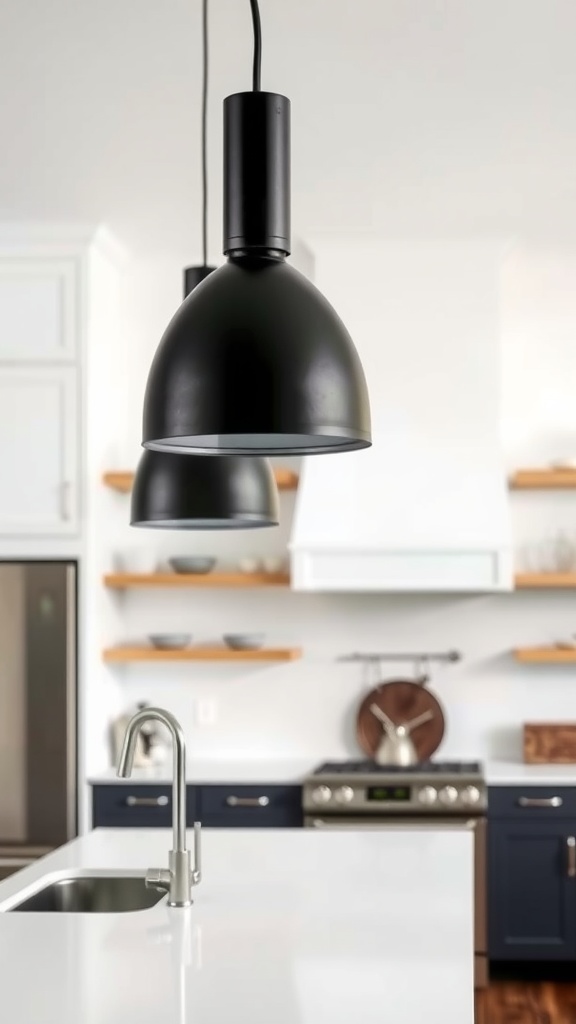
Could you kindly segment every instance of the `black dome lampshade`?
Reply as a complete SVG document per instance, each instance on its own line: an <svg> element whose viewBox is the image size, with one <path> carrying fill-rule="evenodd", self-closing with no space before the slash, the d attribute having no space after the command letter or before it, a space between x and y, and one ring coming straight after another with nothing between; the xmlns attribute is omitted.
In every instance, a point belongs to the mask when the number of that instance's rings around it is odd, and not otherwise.
<svg viewBox="0 0 576 1024"><path fill-rule="evenodd" d="M251 0L255 31L254 91L227 96L224 105L224 251L229 259L183 302L164 334L150 369L144 404L143 446L151 450L226 455L311 454L355 450L371 445L369 400L363 370L349 333L329 303L307 279L285 262L290 250L289 99L279 94L260 92L260 26L257 0Z"/></svg>
<svg viewBox="0 0 576 1024"><path fill-rule="evenodd" d="M213 459L189 454L181 455L165 452L145 451L141 457L135 476L131 505L131 525L139 527L200 530L205 529L245 529L277 526L279 518L278 494L272 470L266 459L258 457ZM202 124L202 220L203 264L185 268L184 273L184 297L205 281L215 269L207 263L207 168L208 2L203 0L202 17L203 53Z"/></svg>
<svg viewBox="0 0 576 1024"><path fill-rule="evenodd" d="M143 424L143 446L161 451L215 454L308 454L359 449L370 445L370 418L367 391L361 364L346 329L330 305L307 279L282 260L246 255L231 258L185 300L170 324L153 361L146 389Z"/></svg>
<svg viewBox="0 0 576 1024"><path fill-rule="evenodd" d="M237 457L215 458L145 451L141 457L134 480L131 504L131 526L173 529L245 529L277 526L279 519L278 494L271 466L266 459Z"/></svg>

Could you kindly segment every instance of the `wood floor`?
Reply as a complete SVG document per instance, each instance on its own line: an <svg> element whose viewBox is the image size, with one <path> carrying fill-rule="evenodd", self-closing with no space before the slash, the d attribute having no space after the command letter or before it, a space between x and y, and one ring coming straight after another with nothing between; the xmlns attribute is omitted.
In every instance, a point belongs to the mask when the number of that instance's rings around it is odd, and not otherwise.
<svg viewBox="0 0 576 1024"><path fill-rule="evenodd" d="M576 967L574 983L554 982L503 981L493 982L487 990L477 996L476 1024L576 1024Z"/></svg>

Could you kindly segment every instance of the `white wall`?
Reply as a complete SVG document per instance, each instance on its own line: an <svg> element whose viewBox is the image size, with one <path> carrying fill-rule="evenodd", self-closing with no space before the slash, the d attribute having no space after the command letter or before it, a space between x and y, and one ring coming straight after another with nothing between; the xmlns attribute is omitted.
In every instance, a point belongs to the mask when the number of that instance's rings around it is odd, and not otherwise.
<svg viewBox="0 0 576 1024"><path fill-rule="evenodd" d="M293 207L295 232L304 235L320 232L437 235L447 232L519 232L528 224L546 229L576 225L573 185L576 145L571 98L576 89L573 41L576 31L576 6L572 0L414 0L262 0L263 88L286 93L293 106ZM0 163L0 217L37 221L41 219L107 223L134 248L199 256L199 135L201 3L197 0L102 0L97 4L68 0L34 4L3 3L0 24L0 138L11 140ZM210 4L210 86L209 109L212 256L218 255L221 230L221 106L224 95L250 87L252 39L248 0L216 0Z"/></svg>
<svg viewBox="0 0 576 1024"><path fill-rule="evenodd" d="M357 753L354 737L354 713L368 683L358 666L338 664L338 655L353 651L458 647L465 654L462 664L435 670L433 684L445 707L448 726L442 754L516 756L520 749L520 726L523 720L576 718L576 695L571 668L518 667L508 654L513 646L545 643L576 628L572 593L520 593L496 597L344 596L302 595L280 590L244 591L131 591L119 594L95 587L92 610L103 645L140 638L153 631L190 631L199 643L233 630L265 630L270 643L303 645L304 660L283 666L186 665L106 667L97 662L90 666L91 711L88 771L96 771L106 763L105 726L109 713L142 698L171 708L183 721L193 753L205 756L309 755L311 759ZM505 413L503 430L509 467L576 453L576 439L570 429L576 344L576 252L558 243L545 245L534 242L515 246L502 268L502 365ZM130 266L125 279L122 338L109 352L107 415L102 417L90 472L136 464L142 389L154 345L179 298L179 259L167 257ZM285 551L294 496L283 494L280 530L234 535L139 532L127 527L128 499L101 489L94 522L96 557L102 572L111 567L115 556L132 549L132 557L160 559L171 553L206 552L218 554L221 567L233 564L243 553ZM576 543L576 497L569 493L521 493L510 496L517 547L543 542L545 555L558 529L564 527ZM217 717L213 726L199 726L195 720L195 702L203 697L215 701ZM389 676L400 674L407 666L391 666Z"/></svg>

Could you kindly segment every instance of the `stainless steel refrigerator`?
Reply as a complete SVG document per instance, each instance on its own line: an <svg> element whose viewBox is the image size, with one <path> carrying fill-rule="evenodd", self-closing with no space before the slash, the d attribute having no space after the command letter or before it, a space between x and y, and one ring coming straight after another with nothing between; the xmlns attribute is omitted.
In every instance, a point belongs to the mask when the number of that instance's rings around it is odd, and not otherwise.
<svg viewBox="0 0 576 1024"><path fill-rule="evenodd" d="M77 664L76 647L77 572L75 563L54 561L2 562L0 566L0 880L77 835Z"/></svg>

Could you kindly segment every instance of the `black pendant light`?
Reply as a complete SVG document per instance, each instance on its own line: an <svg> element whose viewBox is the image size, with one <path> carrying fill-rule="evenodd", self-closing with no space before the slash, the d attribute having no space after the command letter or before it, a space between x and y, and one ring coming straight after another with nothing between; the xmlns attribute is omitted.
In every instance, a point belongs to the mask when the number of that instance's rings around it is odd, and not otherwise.
<svg viewBox="0 0 576 1024"><path fill-rule="evenodd" d="M215 454L313 454L361 449L371 444L369 401L361 363L345 326L318 290L303 276L285 262L290 251L289 126L290 101L282 95L260 92L261 34L257 0L250 0L254 27L253 91L227 97L224 104L224 251L228 258L180 307L163 336L149 374L144 406L143 447L157 451Z"/></svg>
<svg viewBox="0 0 576 1024"><path fill-rule="evenodd" d="M247 529L278 525L278 500L274 474L267 459L252 457L228 457L220 459L198 456L145 451L140 460L132 491L131 526L173 529Z"/></svg>
<svg viewBox="0 0 576 1024"><path fill-rule="evenodd" d="M244 529L277 526L279 519L279 502L273 471L267 459L259 457L228 457L216 459L192 454L180 455L167 452L145 451L141 457L136 471L131 500L131 526L171 529ZM186 268L184 272L184 297L205 280L215 268L207 265L207 147L206 143L208 50L207 25L207 0L203 0L202 168L202 213L203 265Z"/></svg>

